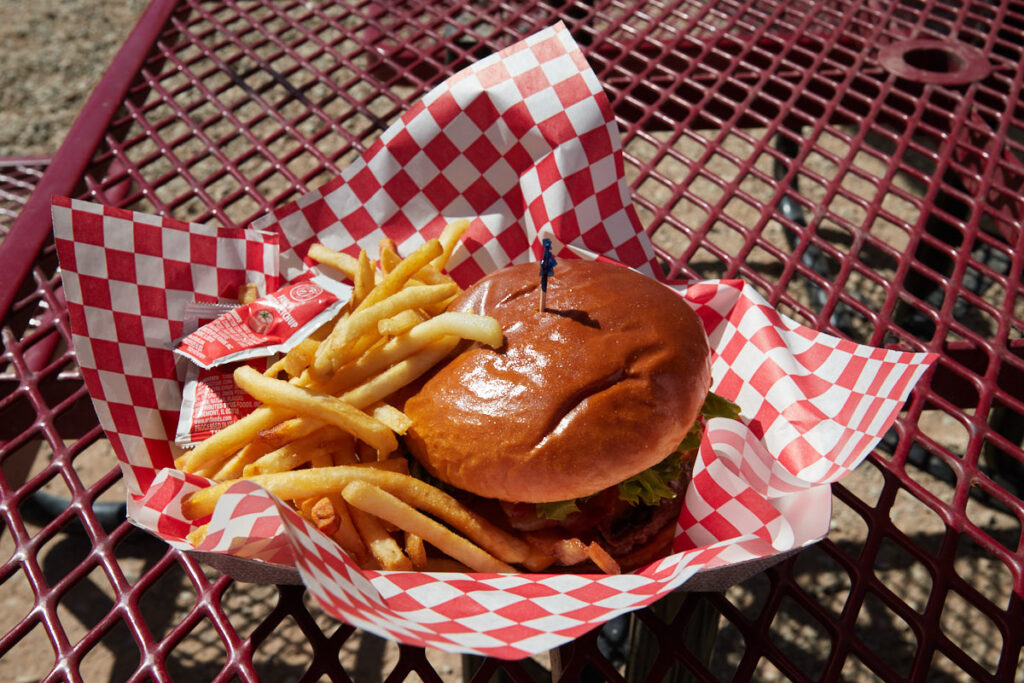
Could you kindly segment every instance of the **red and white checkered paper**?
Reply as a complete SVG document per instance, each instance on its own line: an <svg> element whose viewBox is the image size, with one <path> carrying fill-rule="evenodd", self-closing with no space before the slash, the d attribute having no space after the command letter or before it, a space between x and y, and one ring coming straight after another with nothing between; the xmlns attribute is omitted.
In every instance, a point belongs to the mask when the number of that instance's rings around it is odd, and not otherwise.
<svg viewBox="0 0 1024 683"><path fill-rule="evenodd" d="M700 313L713 347L714 390L740 403L746 422L710 421L676 532L675 554L627 576L518 574L500 575L362 571L338 547L282 503L248 481L235 484L216 506L202 550L250 559L248 576L280 581L282 567L292 567L328 612L347 622L408 644L515 659L551 649L622 613L642 607L681 585L719 590L826 534L831 514L830 484L857 466L889 428L911 389L933 360L932 356L868 348L813 332L779 315L750 287L735 280L697 283L679 291ZM551 237L558 258L606 258L654 275L653 251L630 203L616 126L602 89L566 29L559 24L457 74L426 96L339 178L254 224L258 232L226 238L271 249L263 232L280 236L281 266L289 279L305 273L304 255L314 240L354 254L360 247L375 255L380 238L390 236L407 252L438 233L448 221L464 216L473 220L465 242L452 256L452 274L464 285L504 265L537 259L542 237ZM175 292L186 254L171 240L153 254L152 269L110 278L112 254L132 228L167 219L109 214L103 207L63 201L54 206L54 221L78 357L105 427L128 471L132 520L182 549L192 549L184 537L194 526L180 514L181 497L208 482L167 468L173 446L174 369L165 359L139 374L139 357L163 359L177 326L170 306L147 327L118 325L121 308L138 314L147 305L142 282L164 277ZM257 258L238 262L236 250L215 265L236 276L259 261L269 279L276 276L274 265ZM211 285L195 283L197 291L212 297ZM210 230L176 223L178 231Z"/></svg>

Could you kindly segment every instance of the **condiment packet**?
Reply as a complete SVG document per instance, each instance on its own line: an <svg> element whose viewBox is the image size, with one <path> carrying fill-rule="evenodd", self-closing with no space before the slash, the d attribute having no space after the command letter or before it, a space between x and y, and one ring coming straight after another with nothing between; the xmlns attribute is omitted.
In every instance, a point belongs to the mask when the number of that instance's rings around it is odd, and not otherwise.
<svg viewBox="0 0 1024 683"><path fill-rule="evenodd" d="M229 363L287 352L336 315L351 298L352 287L322 275L317 275L310 279L289 284L248 304L233 309L181 339L173 351L206 369Z"/></svg>
<svg viewBox="0 0 1024 683"><path fill-rule="evenodd" d="M182 392L182 403L175 440L182 447L191 447L251 412L258 406L258 402L237 386L233 379L234 365L207 369L188 361L185 365L185 374ZM184 310L185 330L189 334L234 309L235 304L198 302L187 303ZM262 373L267 369L267 358L257 358L245 362Z"/></svg>
<svg viewBox="0 0 1024 683"><path fill-rule="evenodd" d="M259 402L237 386L233 378L234 365L210 368L203 368L189 362L186 378L182 390L182 405L175 440L179 446L192 447L251 412L258 406ZM258 371L264 372L268 366L266 358L256 358L244 362Z"/></svg>

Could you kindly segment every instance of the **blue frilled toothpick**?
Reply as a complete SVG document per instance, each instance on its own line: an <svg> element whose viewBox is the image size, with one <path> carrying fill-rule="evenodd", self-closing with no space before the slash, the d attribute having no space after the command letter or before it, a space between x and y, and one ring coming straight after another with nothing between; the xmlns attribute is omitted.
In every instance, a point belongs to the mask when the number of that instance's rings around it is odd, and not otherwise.
<svg viewBox="0 0 1024 683"><path fill-rule="evenodd" d="M548 281L548 277L553 274L554 269L557 263L551 252L551 240L546 238L542 240L543 248L543 254L540 263L541 293L540 292L539 312L543 312L546 307L546 297Z"/></svg>

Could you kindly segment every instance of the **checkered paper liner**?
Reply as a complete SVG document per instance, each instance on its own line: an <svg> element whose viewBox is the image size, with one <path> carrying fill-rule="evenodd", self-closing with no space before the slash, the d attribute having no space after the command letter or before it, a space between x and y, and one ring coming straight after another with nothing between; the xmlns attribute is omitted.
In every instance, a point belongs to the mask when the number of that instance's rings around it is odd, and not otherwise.
<svg viewBox="0 0 1024 683"><path fill-rule="evenodd" d="M77 360L98 417L123 467L129 491L144 490L154 478L155 468L170 466L180 450L172 443L181 405L181 384L185 376L184 361L175 359L169 344L183 334L185 305L191 301L210 303L237 301L239 287L250 281L265 291L277 289L280 284L278 266L280 249L278 234L251 230L219 228L114 208L55 196L52 203L54 234Z"/></svg>
<svg viewBox="0 0 1024 683"><path fill-rule="evenodd" d="M458 74L430 93L339 178L259 221L251 232L219 232L212 280L206 268L211 252L190 245L215 229L65 200L55 202L54 222L76 349L100 419L127 471L130 517L177 548L192 550L184 536L197 525L181 515L181 499L207 481L169 468L179 388L167 344L181 332L173 304L156 311L146 297L159 279L174 302L196 295L219 296L245 279L277 280L276 235L280 241L281 266L289 278L305 273L304 254L313 240L355 254L361 246L375 256L379 239L388 235L407 251L436 235L452 218L471 217L471 229L451 260L453 275L464 285L499 267L539 258L541 237L551 237L559 259L579 256L616 261L653 275L653 250L629 202L617 132L606 98L566 30L556 25ZM741 404L745 421L710 420L676 531L674 554L627 576L529 574L499 575L362 571L331 541L266 492L247 481L234 484L216 507L200 550L205 558L230 558L233 575L259 581L281 581L283 571L301 580L328 612L356 626L410 644L515 659L551 649L626 611L637 609L682 585L718 590L750 575L745 568L759 567L825 536L831 515L830 485L861 462L885 432L934 357L865 347L816 333L780 316L748 284L718 280L678 289L701 316L713 348L714 389ZM147 258L132 271L124 266L133 250ZM157 225L166 239L141 238Z"/></svg>
<svg viewBox="0 0 1024 683"><path fill-rule="evenodd" d="M283 235L282 270L287 279L300 275L307 267L303 260L313 241L356 255L361 247L374 254L382 230L406 252L439 235L446 224L462 217L472 222L460 250L449 264L449 273L463 286L509 263L528 261L540 237L552 238L556 248L591 257L601 255L652 276L658 272L652 245L643 233L625 178L619 130L601 85L565 27L559 23L464 69L426 94L335 180L254 222L253 228L279 231Z"/></svg>

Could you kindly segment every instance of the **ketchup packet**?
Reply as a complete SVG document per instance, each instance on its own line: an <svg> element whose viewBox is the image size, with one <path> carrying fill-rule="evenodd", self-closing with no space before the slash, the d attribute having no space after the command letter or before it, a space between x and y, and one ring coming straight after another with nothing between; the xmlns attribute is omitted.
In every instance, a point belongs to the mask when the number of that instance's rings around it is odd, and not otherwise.
<svg viewBox="0 0 1024 683"><path fill-rule="evenodd" d="M310 279L287 285L251 303L233 309L180 340L174 352L207 369L223 364L286 352L298 344L335 315L351 299L352 287L319 274Z"/></svg>
<svg viewBox="0 0 1024 683"><path fill-rule="evenodd" d="M189 364L185 383L182 392L182 404L175 439L177 444L186 447L193 446L253 411L260 403L236 385L233 378L233 367L201 368L193 364ZM262 373L268 367L266 359L256 358L245 363Z"/></svg>

